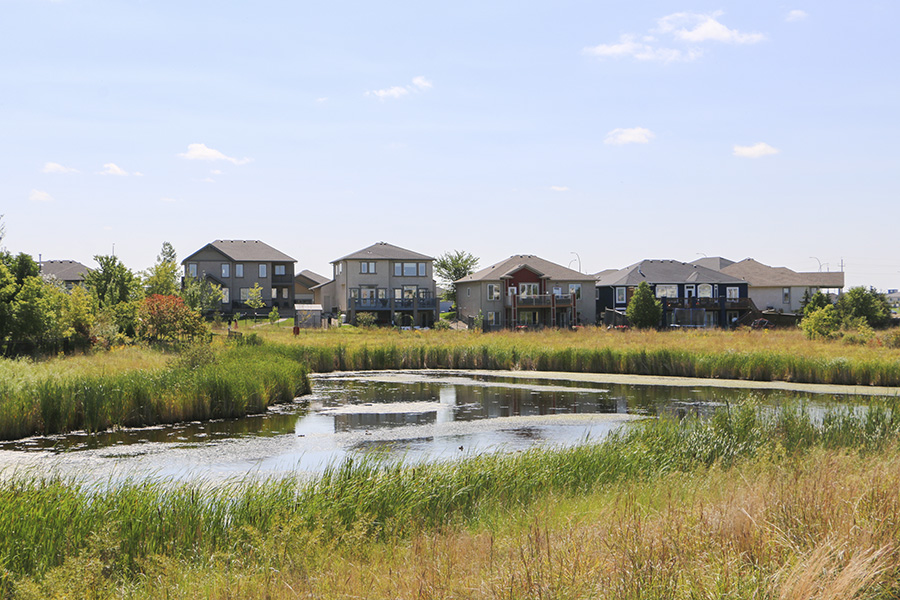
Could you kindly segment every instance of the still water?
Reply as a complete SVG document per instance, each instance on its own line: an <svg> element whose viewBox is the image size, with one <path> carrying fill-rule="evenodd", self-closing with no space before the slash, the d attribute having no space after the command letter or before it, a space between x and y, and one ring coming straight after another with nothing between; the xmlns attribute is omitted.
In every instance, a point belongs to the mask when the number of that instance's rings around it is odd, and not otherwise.
<svg viewBox="0 0 900 600"><path fill-rule="evenodd" d="M265 414L238 419L124 430L91 435L79 433L0 443L0 472L7 474L24 469L75 475L95 480L114 480L125 477L159 477L177 480L200 477L213 480L248 475L276 475L290 472L315 473L350 456L374 452L386 458L412 461L454 458L483 452L516 451L539 445L570 445L585 441L595 441L634 419L665 413L707 415L728 402L741 402L749 391L720 388L609 384L540 379L522 379L472 372L408 372L344 373L313 376L313 392L292 404L273 407ZM753 394L765 401L773 392L758 391Z"/></svg>

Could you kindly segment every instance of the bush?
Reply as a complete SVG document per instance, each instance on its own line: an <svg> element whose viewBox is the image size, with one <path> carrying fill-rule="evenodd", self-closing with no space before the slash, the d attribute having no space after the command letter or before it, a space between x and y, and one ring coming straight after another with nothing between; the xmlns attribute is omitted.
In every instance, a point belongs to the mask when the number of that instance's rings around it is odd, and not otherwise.
<svg viewBox="0 0 900 600"><path fill-rule="evenodd" d="M835 307L830 304L822 308L814 310L803 319L800 326L808 339L833 339L839 335L839 331L841 324L840 317Z"/></svg>
<svg viewBox="0 0 900 600"><path fill-rule="evenodd" d="M866 319L862 317L857 317L849 320L845 323L844 328L846 332L842 340L843 343L851 345L866 345L876 339L875 332L869 325Z"/></svg>
<svg viewBox="0 0 900 600"><path fill-rule="evenodd" d="M434 323L433 328L437 330L447 330L451 329L451 325L449 321L442 318Z"/></svg>
<svg viewBox="0 0 900 600"><path fill-rule="evenodd" d="M374 326L377 321L377 317L374 313L368 312L361 312L356 315L356 326L363 328L370 328Z"/></svg>
<svg viewBox="0 0 900 600"><path fill-rule="evenodd" d="M660 301L654 297L653 292L647 282L643 280L635 291L626 309L626 315L633 326L639 329L653 328L659 327L662 314L662 307Z"/></svg>
<svg viewBox="0 0 900 600"><path fill-rule="evenodd" d="M894 329L883 335L882 342L885 347L892 348L900 348L900 329Z"/></svg>

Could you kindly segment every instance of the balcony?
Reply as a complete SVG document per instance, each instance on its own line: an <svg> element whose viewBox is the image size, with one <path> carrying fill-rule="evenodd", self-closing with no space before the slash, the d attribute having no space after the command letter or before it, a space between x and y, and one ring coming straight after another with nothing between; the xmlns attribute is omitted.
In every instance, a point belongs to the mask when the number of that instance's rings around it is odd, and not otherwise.
<svg viewBox="0 0 900 600"><path fill-rule="evenodd" d="M271 281L273 285L281 284L282 285L286 285L293 284L293 275L289 274L283 275L272 275Z"/></svg>
<svg viewBox="0 0 900 600"><path fill-rule="evenodd" d="M734 310L738 310L751 309L750 298L701 298L695 297L685 298L681 298L661 298L659 299L667 309L700 309L717 310L724 308Z"/></svg>
<svg viewBox="0 0 900 600"><path fill-rule="evenodd" d="M546 294L537 294L539 295L519 296L514 297L507 296L505 304L508 307L516 306L518 308L566 307L573 306L574 302L573 295L569 294L562 295Z"/></svg>
<svg viewBox="0 0 900 600"><path fill-rule="evenodd" d="M426 298L350 298L349 303L350 309L356 311L407 310L434 310L437 305L435 297L428 297Z"/></svg>

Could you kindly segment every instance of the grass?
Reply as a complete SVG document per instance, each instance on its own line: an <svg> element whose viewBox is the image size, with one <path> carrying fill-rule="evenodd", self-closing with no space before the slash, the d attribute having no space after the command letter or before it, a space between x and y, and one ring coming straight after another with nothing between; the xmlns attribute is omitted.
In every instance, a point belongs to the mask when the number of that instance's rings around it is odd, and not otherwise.
<svg viewBox="0 0 900 600"><path fill-rule="evenodd" d="M368 460L346 461L313 480L247 480L220 487L142 481L102 489L72 481L17 474L0 486L0 588L0 597L49 597L87 585L99 597L295 597L301 595L340 597L365 592L372 597L735 597L834 598L858 590L888 599L896 592L900 563L900 453L897 446L900 422L895 405L872 405L866 412L836 409L819 422L795 406L775 415L749 405L721 411L710 420L652 420L620 431L604 443L557 450L544 449L506 455L476 456L449 463L397 465Z"/></svg>

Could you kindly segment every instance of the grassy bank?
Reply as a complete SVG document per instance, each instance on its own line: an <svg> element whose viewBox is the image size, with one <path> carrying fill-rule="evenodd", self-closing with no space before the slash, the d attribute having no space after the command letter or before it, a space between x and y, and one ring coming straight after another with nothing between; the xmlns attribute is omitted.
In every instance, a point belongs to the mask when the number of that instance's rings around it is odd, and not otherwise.
<svg viewBox="0 0 900 600"><path fill-rule="evenodd" d="M560 371L734 379L846 385L900 386L900 350L881 347L861 347L805 340L799 330L771 333L757 331L735 332L611 332L595 329L578 331L508 332L481 334L451 331L405 332L342 328L334 330L307 332L295 337L276 329L266 334L270 341L286 346L285 352L308 365L314 371L429 368Z"/></svg>
<svg viewBox="0 0 900 600"><path fill-rule="evenodd" d="M7 597L51 597L63 591L88 590L100 597L250 597L343 596L364 590L374 597L732 597L778 597L779 586L836 585L836 579L852 577L886 599L895 592L900 556L898 419L891 407L875 406L863 414L837 409L819 423L797 408L773 415L748 406L718 413L711 420L653 420L624 430L598 445L471 458L457 462L408 466L349 461L313 480L248 481L224 487L136 482L101 491L75 482L17 476L0 487L0 588Z"/></svg>
<svg viewBox="0 0 900 600"><path fill-rule="evenodd" d="M203 419L237 417L264 411L269 404L288 401L310 390L306 368L277 350L264 346L220 347L215 349L199 348L175 355L144 349L130 349L82 357L37 363L22 361L0 361L0 439L15 439L36 434L49 434L76 430L99 431L118 426L130 427Z"/></svg>

